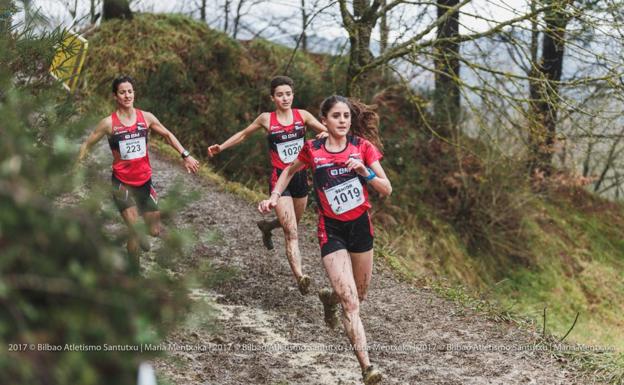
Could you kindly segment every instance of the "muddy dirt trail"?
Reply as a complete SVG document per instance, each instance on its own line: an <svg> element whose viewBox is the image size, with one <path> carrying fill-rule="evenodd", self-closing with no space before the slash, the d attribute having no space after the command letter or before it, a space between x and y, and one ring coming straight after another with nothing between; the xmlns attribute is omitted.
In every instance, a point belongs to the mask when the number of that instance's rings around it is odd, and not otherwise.
<svg viewBox="0 0 624 385"><path fill-rule="evenodd" d="M212 328L201 326L203 322L187 322L171 333L166 342L191 348L169 349L163 357L154 363L157 375L177 385L222 384L361 384L360 370L341 327L332 332L324 325L321 305L315 292L328 284L321 264L314 226L303 224L299 231L304 270L313 280L312 293L304 297L298 292L287 262L281 230L274 230L275 250L269 251L264 248L255 222L262 218L253 204L226 192L218 186L186 173L179 162L171 162L153 152L154 182L162 201L175 198L167 195L175 180L181 181L185 189L200 191L200 196L169 221L168 225L193 231L199 241L190 254L171 269L183 276L209 262L214 268L236 272L232 278L210 289L194 288L190 293L196 306L190 317L205 318L203 324L217 324ZM439 297L430 290L414 287L397 279L389 268L377 259L368 298L360 308L369 343L371 360L384 374L383 384L463 384L591 384L591 380L568 370L544 352L528 349L515 349L532 343L532 336L508 324L488 321L482 316ZM141 261L146 265L153 262L150 251Z"/></svg>

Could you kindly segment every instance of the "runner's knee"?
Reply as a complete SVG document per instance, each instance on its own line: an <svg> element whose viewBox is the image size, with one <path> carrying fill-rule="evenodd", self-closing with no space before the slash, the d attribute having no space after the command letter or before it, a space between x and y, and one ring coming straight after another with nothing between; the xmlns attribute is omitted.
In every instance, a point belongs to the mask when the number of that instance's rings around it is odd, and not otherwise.
<svg viewBox="0 0 624 385"><path fill-rule="evenodd" d="M156 237L160 236L160 226L152 226L151 228L150 226L149 232L151 236Z"/></svg>
<svg viewBox="0 0 624 385"><path fill-rule="evenodd" d="M342 305L344 313L347 318L351 318L354 314L355 315L359 313L359 301L357 297L350 295L346 296L348 297L343 297L341 300Z"/></svg>
<svg viewBox="0 0 624 385"><path fill-rule="evenodd" d="M298 238L298 234L296 226L287 226L285 227L284 228L284 234L286 239L289 240L297 240Z"/></svg>

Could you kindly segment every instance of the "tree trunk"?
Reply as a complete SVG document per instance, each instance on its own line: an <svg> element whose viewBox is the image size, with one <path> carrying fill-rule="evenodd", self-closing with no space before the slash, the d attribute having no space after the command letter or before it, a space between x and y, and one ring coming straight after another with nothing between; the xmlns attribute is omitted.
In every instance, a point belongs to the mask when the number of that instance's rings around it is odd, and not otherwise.
<svg viewBox="0 0 624 385"><path fill-rule="evenodd" d="M233 32L233 38L236 39L237 37L238 32L240 23L242 6L244 5L245 1L246 0L239 0L237 7L236 14L234 21Z"/></svg>
<svg viewBox="0 0 624 385"><path fill-rule="evenodd" d="M360 71L361 67L371 62L373 58L370 48L370 42L372 34L372 30L376 23L376 18L369 19L365 16L368 9L367 0L353 0L353 26L349 34L350 46L350 58L347 73L347 87L346 92L347 96L361 96L363 89L368 78L368 74L361 75L356 78Z"/></svg>
<svg viewBox="0 0 624 385"><path fill-rule="evenodd" d="M90 23L93 24L96 22L97 18L97 13L96 8L97 10L97 3L96 5L97 0L90 0L90 14L89 12L90 18Z"/></svg>
<svg viewBox="0 0 624 385"><path fill-rule="evenodd" d="M308 21L308 15L306 11L306 7L305 0L301 0L301 5L302 25L301 46L302 50L306 52L308 51L307 40L307 36L306 32Z"/></svg>
<svg viewBox="0 0 624 385"><path fill-rule="evenodd" d="M206 0L201 0L200 7L200 17L202 21L206 22Z"/></svg>
<svg viewBox="0 0 624 385"><path fill-rule="evenodd" d="M547 0L547 4L557 6L545 13L544 18L546 29L543 34L541 60L535 67L535 75L530 83L530 92L531 100L530 107L531 115L529 131L529 171L532 175L535 171L543 172L547 177L552 171L553 148L555 143L559 100L558 91L562 73L565 43L565 32L569 17L566 13L566 7L570 4L570 0Z"/></svg>
<svg viewBox="0 0 624 385"><path fill-rule="evenodd" d="M388 44L389 28L387 22L387 17L386 13L381 15L380 22L380 54L382 54L387 50ZM386 0L380 0L381 7L386 7Z"/></svg>
<svg viewBox="0 0 624 385"><path fill-rule="evenodd" d="M356 80L355 76L358 74L361 67L367 64L372 60L373 56L370 50L370 42L372 31L372 26L360 23L356 27L356 34L350 37L351 50L348 71L349 86L348 93L349 96L356 96L361 95L362 89L368 78L367 74L359 75Z"/></svg>
<svg viewBox="0 0 624 385"><path fill-rule="evenodd" d="M103 7L102 11L103 15L103 20L108 20L116 18L123 19L132 19L132 13L130 9L128 0L103 0Z"/></svg>
<svg viewBox="0 0 624 385"><path fill-rule="evenodd" d="M459 77L460 68L459 55L459 43L447 40L459 37L459 12L455 11L437 29L437 40L434 46L434 65L436 70L435 79L434 104L434 119L439 134L446 137L455 132L460 112L460 100ZM459 4L459 0L437 0L437 18L445 16L449 9Z"/></svg>
<svg viewBox="0 0 624 385"><path fill-rule="evenodd" d="M231 2L231 0L226 0L224 6L224 32L226 33L228 32L229 22L229 17Z"/></svg>

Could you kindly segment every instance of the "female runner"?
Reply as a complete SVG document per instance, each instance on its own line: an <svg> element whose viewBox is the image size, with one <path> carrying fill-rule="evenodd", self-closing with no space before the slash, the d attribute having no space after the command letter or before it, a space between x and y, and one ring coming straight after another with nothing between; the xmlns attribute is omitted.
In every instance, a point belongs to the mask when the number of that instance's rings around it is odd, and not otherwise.
<svg viewBox="0 0 624 385"><path fill-rule="evenodd" d="M327 129L307 111L291 108L294 97L294 83L291 78L284 76L277 76L271 80L270 88L271 98L277 108L274 112L261 114L246 128L233 135L222 144L216 144L208 147L208 155L212 157L226 149L234 146L242 142L253 133L261 129L265 130L268 139L272 169L269 183L270 191L273 191L276 181L285 168L296 158L304 143L306 126L310 127L321 136ZM263 234L264 245L269 249L273 249L271 234L272 229L281 226L284 232L287 258L301 294L307 295L311 282L309 276L303 274L301 258L298 243L297 225L303 214L307 203L308 188L306 172L302 171L294 176L277 201L276 207L277 221L261 221L257 223Z"/></svg>
<svg viewBox="0 0 624 385"><path fill-rule="evenodd" d="M312 170L319 210L318 236L323 264L333 290L323 289L318 293L324 307L326 324L331 327L335 326L337 303L342 305L343 312L342 323L361 367L364 383L368 385L380 383L382 374L371 365L366 347L366 336L359 312L360 303L365 299L372 274L373 260L373 230L368 211L371 206L368 197L368 185L382 196L391 195L392 187L379 161L383 157L379 150L378 116L364 105L341 96L330 96L321 105L321 120L328 130L329 136L307 142L294 162L284 170L271 192L270 198L259 203L259 212L266 213L277 206L283 191L296 173L309 166Z"/></svg>

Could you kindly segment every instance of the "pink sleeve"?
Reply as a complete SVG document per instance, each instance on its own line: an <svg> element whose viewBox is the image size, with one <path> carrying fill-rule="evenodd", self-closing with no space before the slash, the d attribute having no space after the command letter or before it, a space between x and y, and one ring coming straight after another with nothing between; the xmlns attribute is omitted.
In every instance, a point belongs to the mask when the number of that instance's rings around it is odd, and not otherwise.
<svg viewBox="0 0 624 385"><path fill-rule="evenodd" d="M363 154L364 162L368 167L376 161L383 159L383 155L373 144L366 140L365 142L364 140L364 149Z"/></svg>

